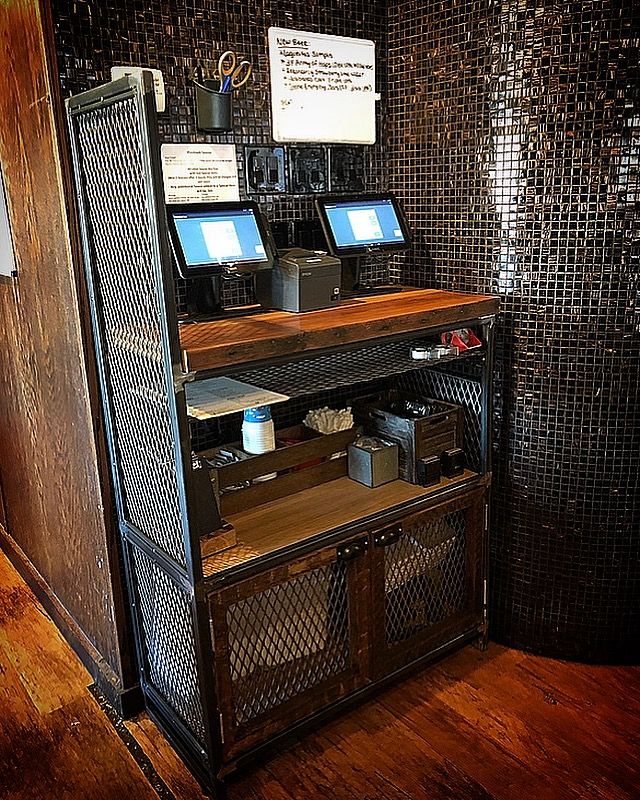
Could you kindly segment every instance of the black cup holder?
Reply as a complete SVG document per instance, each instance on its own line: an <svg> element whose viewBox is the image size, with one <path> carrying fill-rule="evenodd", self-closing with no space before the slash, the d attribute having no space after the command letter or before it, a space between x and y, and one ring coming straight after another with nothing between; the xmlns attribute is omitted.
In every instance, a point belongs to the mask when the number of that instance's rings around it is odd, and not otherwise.
<svg viewBox="0 0 640 800"><path fill-rule="evenodd" d="M206 79L201 81L193 80L196 88L196 100L197 122L198 129L206 131L232 131L232 92L219 92L219 80Z"/></svg>

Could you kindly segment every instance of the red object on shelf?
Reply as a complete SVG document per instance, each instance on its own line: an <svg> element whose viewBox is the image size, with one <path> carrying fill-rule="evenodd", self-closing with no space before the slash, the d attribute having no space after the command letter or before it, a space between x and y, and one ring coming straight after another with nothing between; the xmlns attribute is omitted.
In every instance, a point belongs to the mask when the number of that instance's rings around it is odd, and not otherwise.
<svg viewBox="0 0 640 800"><path fill-rule="evenodd" d="M292 473L293 472L299 471L319 464L326 460L326 457L320 457L297 465L291 468ZM301 443L301 442L307 440L303 438L283 437L277 439L277 444L286 447Z"/></svg>
<svg viewBox="0 0 640 800"><path fill-rule="evenodd" d="M473 330L469 328L465 328L441 333L441 344L457 347L460 353L470 349L481 347L482 343L480 339L475 334Z"/></svg>

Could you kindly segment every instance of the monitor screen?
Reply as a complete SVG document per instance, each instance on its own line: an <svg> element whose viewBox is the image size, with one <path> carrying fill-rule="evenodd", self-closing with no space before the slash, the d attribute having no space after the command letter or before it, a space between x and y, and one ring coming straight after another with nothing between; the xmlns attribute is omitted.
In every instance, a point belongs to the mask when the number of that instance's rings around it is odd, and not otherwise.
<svg viewBox="0 0 640 800"><path fill-rule="evenodd" d="M271 266L273 262L273 253L268 232L255 204L250 202L240 203L218 203L168 207L169 226L173 248L179 270L183 277L190 277L217 274L225 268L234 268L239 270L258 269Z"/></svg>
<svg viewBox="0 0 640 800"><path fill-rule="evenodd" d="M363 196L356 198L327 197L317 199L317 205L330 250L334 255L363 254L372 250L399 250L408 247L410 237L407 225L396 198L389 194L372 196Z"/></svg>

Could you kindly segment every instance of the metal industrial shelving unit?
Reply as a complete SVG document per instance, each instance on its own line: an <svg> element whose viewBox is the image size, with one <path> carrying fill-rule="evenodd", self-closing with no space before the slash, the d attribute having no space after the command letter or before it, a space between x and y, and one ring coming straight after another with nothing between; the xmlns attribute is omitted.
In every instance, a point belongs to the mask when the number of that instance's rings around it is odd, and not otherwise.
<svg viewBox="0 0 640 800"><path fill-rule="evenodd" d="M146 73L110 83L67 101L87 278L104 413L142 686L149 710L203 784L213 792L223 792L223 774L282 737L309 726L416 665L470 640L486 641L486 539L488 520L493 315L463 321L477 326L485 345L482 352L432 366L420 366L407 357L409 343L419 337L415 332L270 361L209 370L195 376L183 372L170 254L168 250L152 81ZM472 472L459 483L374 510L346 523L319 529L286 547L226 564L202 563L201 538L222 526L208 471L194 452L186 412L184 381L214 374L233 374L302 399L320 390L385 381L462 405L465 410L465 444Z"/></svg>

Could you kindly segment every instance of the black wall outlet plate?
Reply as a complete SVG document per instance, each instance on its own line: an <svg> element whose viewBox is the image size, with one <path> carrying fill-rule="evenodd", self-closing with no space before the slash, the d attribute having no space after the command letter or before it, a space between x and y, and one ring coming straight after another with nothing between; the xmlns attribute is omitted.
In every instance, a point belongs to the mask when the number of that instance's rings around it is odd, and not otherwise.
<svg viewBox="0 0 640 800"><path fill-rule="evenodd" d="M289 189L292 194L303 194L324 193L328 191L329 184L328 177L328 164L327 151L325 147L292 147L288 148L289 166Z"/></svg>
<svg viewBox="0 0 640 800"><path fill-rule="evenodd" d="M332 193L346 192L350 193L365 191L365 153L363 147L349 146L339 146L330 148L329 155L329 171L330 175L329 188Z"/></svg>
<svg viewBox="0 0 640 800"><path fill-rule="evenodd" d="M284 148L278 147L245 146L245 178L247 194L271 194L284 193L286 189L286 178Z"/></svg>

